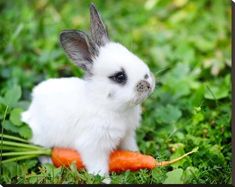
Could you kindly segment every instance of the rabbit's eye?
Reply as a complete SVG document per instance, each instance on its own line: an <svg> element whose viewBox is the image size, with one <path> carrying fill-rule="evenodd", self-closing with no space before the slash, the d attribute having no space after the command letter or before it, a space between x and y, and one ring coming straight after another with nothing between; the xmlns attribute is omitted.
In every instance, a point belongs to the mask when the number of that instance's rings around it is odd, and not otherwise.
<svg viewBox="0 0 235 187"><path fill-rule="evenodd" d="M118 84L123 84L124 85L126 83L127 79L126 73L123 71L119 71L121 72L118 72L111 76L108 77L115 82L120 83Z"/></svg>

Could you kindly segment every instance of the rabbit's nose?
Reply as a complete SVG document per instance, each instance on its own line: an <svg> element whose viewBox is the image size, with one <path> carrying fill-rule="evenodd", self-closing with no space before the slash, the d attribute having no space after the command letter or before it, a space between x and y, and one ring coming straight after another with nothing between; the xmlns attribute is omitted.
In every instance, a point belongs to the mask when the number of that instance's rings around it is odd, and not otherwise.
<svg viewBox="0 0 235 187"><path fill-rule="evenodd" d="M137 92L141 93L150 91L151 90L151 86L149 82L145 80L142 80L138 82L136 86L136 88Z"/></svg>

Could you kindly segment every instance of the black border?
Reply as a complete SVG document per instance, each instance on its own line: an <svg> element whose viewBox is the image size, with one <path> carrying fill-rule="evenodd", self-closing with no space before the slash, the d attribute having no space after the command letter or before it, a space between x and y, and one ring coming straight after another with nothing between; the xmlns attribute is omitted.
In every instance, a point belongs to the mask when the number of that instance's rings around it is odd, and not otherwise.
<svg viewBox="0 0 235 187"><path fill-rule="evenodd" d="M231 4L232 16L232 73L231 71L232 75L232 159L232 186L235 186L235 162L234 158L235 152L235 137L234 139L235 131L235 125L234 127L235 121L235 102L235 96L234 98L235 92L235 70L234 66L235 56L235 36L234 32L235 24L235 1L233 0L232 0Z"/></svg>
<svg viewBox="0 0 235 187"><path fill-rule="evenodd" d="M146 185L147 186L153 186L170 187L182 187L180 186L194 187L199 186L206 187L210 186L211 187L230 187L233 185L229 184L17 184L7 184L2 187L8 187L6 186L13 187L13 186L18 187L22 185L25 186L46 187L62 186L75 187L79 187L96 186L108 186L106 187L113 186L123 186L121 185L131 186L136 187L134 186L139 186L141 187Z"/></svg>
<svg viewBox="0 0 235 187"><path fill-rule="evenodd" d="M214 187L232 187L235 185L227 184L107 184L109 185L105 184L4 184L3 187L7 187L7 186L11 187L28 186L45 187L56 186L62 186L77 187L96 186L118 186L122 185L133 186L133 187L138 186L152 186L175 187L179 187L183 186L192 187L198 186L207 187L209 186Z"/></svg>

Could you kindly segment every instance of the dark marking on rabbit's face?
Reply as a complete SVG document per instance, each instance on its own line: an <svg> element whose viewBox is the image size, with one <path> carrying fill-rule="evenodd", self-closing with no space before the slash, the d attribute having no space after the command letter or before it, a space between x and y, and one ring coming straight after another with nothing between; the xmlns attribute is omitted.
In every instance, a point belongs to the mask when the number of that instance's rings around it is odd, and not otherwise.
<svg viewBox="0 0 235 187"><path fill-rule="evenodd" d="M109 92L107 97L111 99L114 97L114 92L111 91L110 94Z"/></svg>
<svg viewBox="0 0 235 187"><path fill-rule="evenodd" d="M147 74L145 74L144 79L148 79L149 77L149 75Z"/></svg>
<svg viewBox="0 0 235 187"><path fill-rule="evenodd" d="M120 85L125 85L127 83L127 79L128 79L127 75L124 69L122 68L121 67L121 71L116 72L108 77L109 79L116 83Z"/></svg>

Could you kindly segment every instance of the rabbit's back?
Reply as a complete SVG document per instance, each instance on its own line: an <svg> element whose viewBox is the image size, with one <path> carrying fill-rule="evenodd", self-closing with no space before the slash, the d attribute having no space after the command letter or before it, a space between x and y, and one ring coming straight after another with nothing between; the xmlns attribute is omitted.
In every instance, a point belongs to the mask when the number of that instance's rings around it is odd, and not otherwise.
<svg viewBox="0 0 235 187"><path fill-rule="evenodd" d="M41 83L33 89L32 98L32 102L28 110L22 114L22 121L26 122L31 128L33 132L33 136L31 142L45 146L49 147L57 145L64 146L72 146L75 134L71 134L76 131L73 127L73 124L76 124L78 120L82 115L82 108L84 108L86 102L85 93L85 87L84 80L77 78L59 78L57 79L50 79L45 81Z"/></svg>
<svg viewBox="0 0 235 187"><path fill-rule="evenodd" d="M83 92L84 90L84 80L79 78L73 77L69 77L71 78L53 78L42 82L33 89L32 97L34 97L38 95L47 94L51 94L54 96L55 92L58 93L63 94L67 94L68 91L78 91L79 89L79 93L76 94L78 94ZM72 94L74 93L69 93Z"/></svg>

